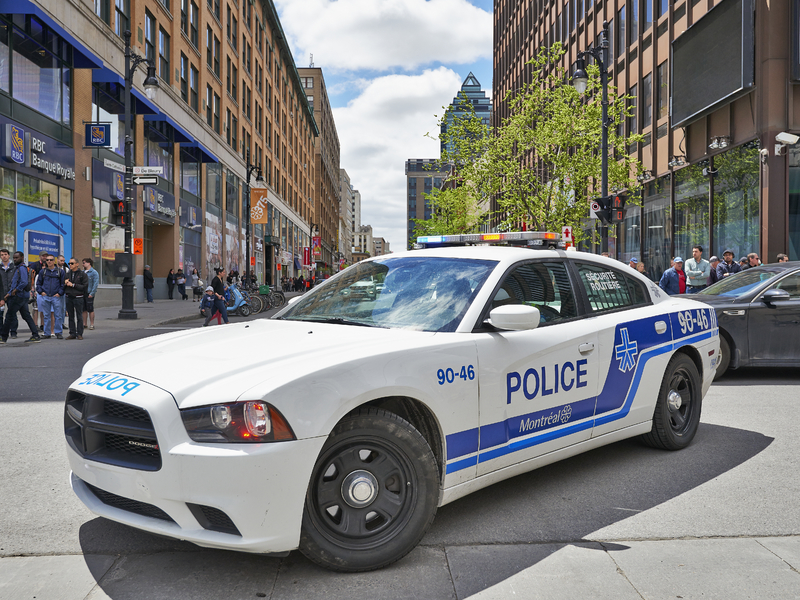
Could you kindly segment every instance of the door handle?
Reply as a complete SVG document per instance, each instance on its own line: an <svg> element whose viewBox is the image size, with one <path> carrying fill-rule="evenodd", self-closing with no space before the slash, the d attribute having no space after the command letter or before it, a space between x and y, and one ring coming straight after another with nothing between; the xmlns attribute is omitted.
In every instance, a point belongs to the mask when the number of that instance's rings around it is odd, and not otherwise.
<svg viewBox="0 0 800 600"><path fill-rule="evenodd" d="M594 343L588 342L590 343L584 343L580 345L579 346L579 352L582 354L586 354L591 353L594 349L595 348Z"/></svg>

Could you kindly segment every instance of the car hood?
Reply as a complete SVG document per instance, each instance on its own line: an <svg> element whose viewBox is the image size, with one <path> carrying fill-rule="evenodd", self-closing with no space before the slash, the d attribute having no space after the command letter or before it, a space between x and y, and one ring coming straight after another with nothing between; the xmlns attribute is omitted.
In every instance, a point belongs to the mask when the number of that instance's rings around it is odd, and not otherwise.
<svg viewBox="0 0 800 600"><path fill-rule="evenodd" d="M394 351L417 347L433 337L434 333L405 330L281 320L255 320L250 322L167 334L136 341L108 351L95 357L86 363L83 372L112 372L138 379L170 392L181 408L204 404L237 400L242 393L260 384L262 390L274 389L319 370L371 356L389 350Z"/></svg>

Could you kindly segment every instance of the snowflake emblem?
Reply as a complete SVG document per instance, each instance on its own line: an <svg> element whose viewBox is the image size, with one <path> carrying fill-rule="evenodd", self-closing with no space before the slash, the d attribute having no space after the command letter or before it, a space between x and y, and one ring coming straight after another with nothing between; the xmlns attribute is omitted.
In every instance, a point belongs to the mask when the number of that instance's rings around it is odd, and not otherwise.
<svg viewBox="0 0 800 600"><path fill-rule="evenodd" d="M570 405L566 405L568 406L565 406L561 413L560 419L562 423L566 423L571 417L572 413L572 409Z"/></svg>
<svg viewBox="0 0 800 600"><path fill-rule="evenodd" d="M622 343L615 346L616 358L619 362L619 370L623 372L623 373L634 368L636 364L635 356L638 352L638 347L636 341L630 341L627 328L623 328L620 333L622 341Z"/></svg>

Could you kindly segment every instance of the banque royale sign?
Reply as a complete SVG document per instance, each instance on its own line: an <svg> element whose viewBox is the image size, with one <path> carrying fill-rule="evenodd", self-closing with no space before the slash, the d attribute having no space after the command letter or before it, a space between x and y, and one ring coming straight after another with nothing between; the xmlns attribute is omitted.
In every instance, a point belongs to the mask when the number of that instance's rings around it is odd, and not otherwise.
<svg viewBox="0 0 800 600"><path fill-rule="evenodd" d="M4 117L0 117L3 144L2 157L12 167L31 176L51 182L71 189L75 188L74 152L73 148L8 119Z"/></svg>
<svg viewBox="0 0 800 600"><path fill-rule="evenodd" d="M145 214L150 217L174 224L177 213L175 206L175 196L155 187L144 186L144 204Z"/></svg>

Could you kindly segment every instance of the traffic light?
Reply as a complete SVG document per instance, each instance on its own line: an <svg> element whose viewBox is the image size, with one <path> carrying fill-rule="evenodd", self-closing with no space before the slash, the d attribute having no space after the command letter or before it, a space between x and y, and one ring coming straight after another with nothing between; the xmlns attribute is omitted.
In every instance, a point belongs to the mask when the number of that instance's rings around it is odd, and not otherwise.
<svg viewBox="0 0 800 600"><path fill-rule="evenodd" d="M609 197L610 222L612 224L616 224L624 221L624 216L625 196L622 194L616 194Z"/></svg>
<svg viewBox="0 0 800 600"><path fill-rule="evenodd" d="M111 221L115 226L124 227L127 225L127 218L124 201L113 201L111 204Z"/></svg>

